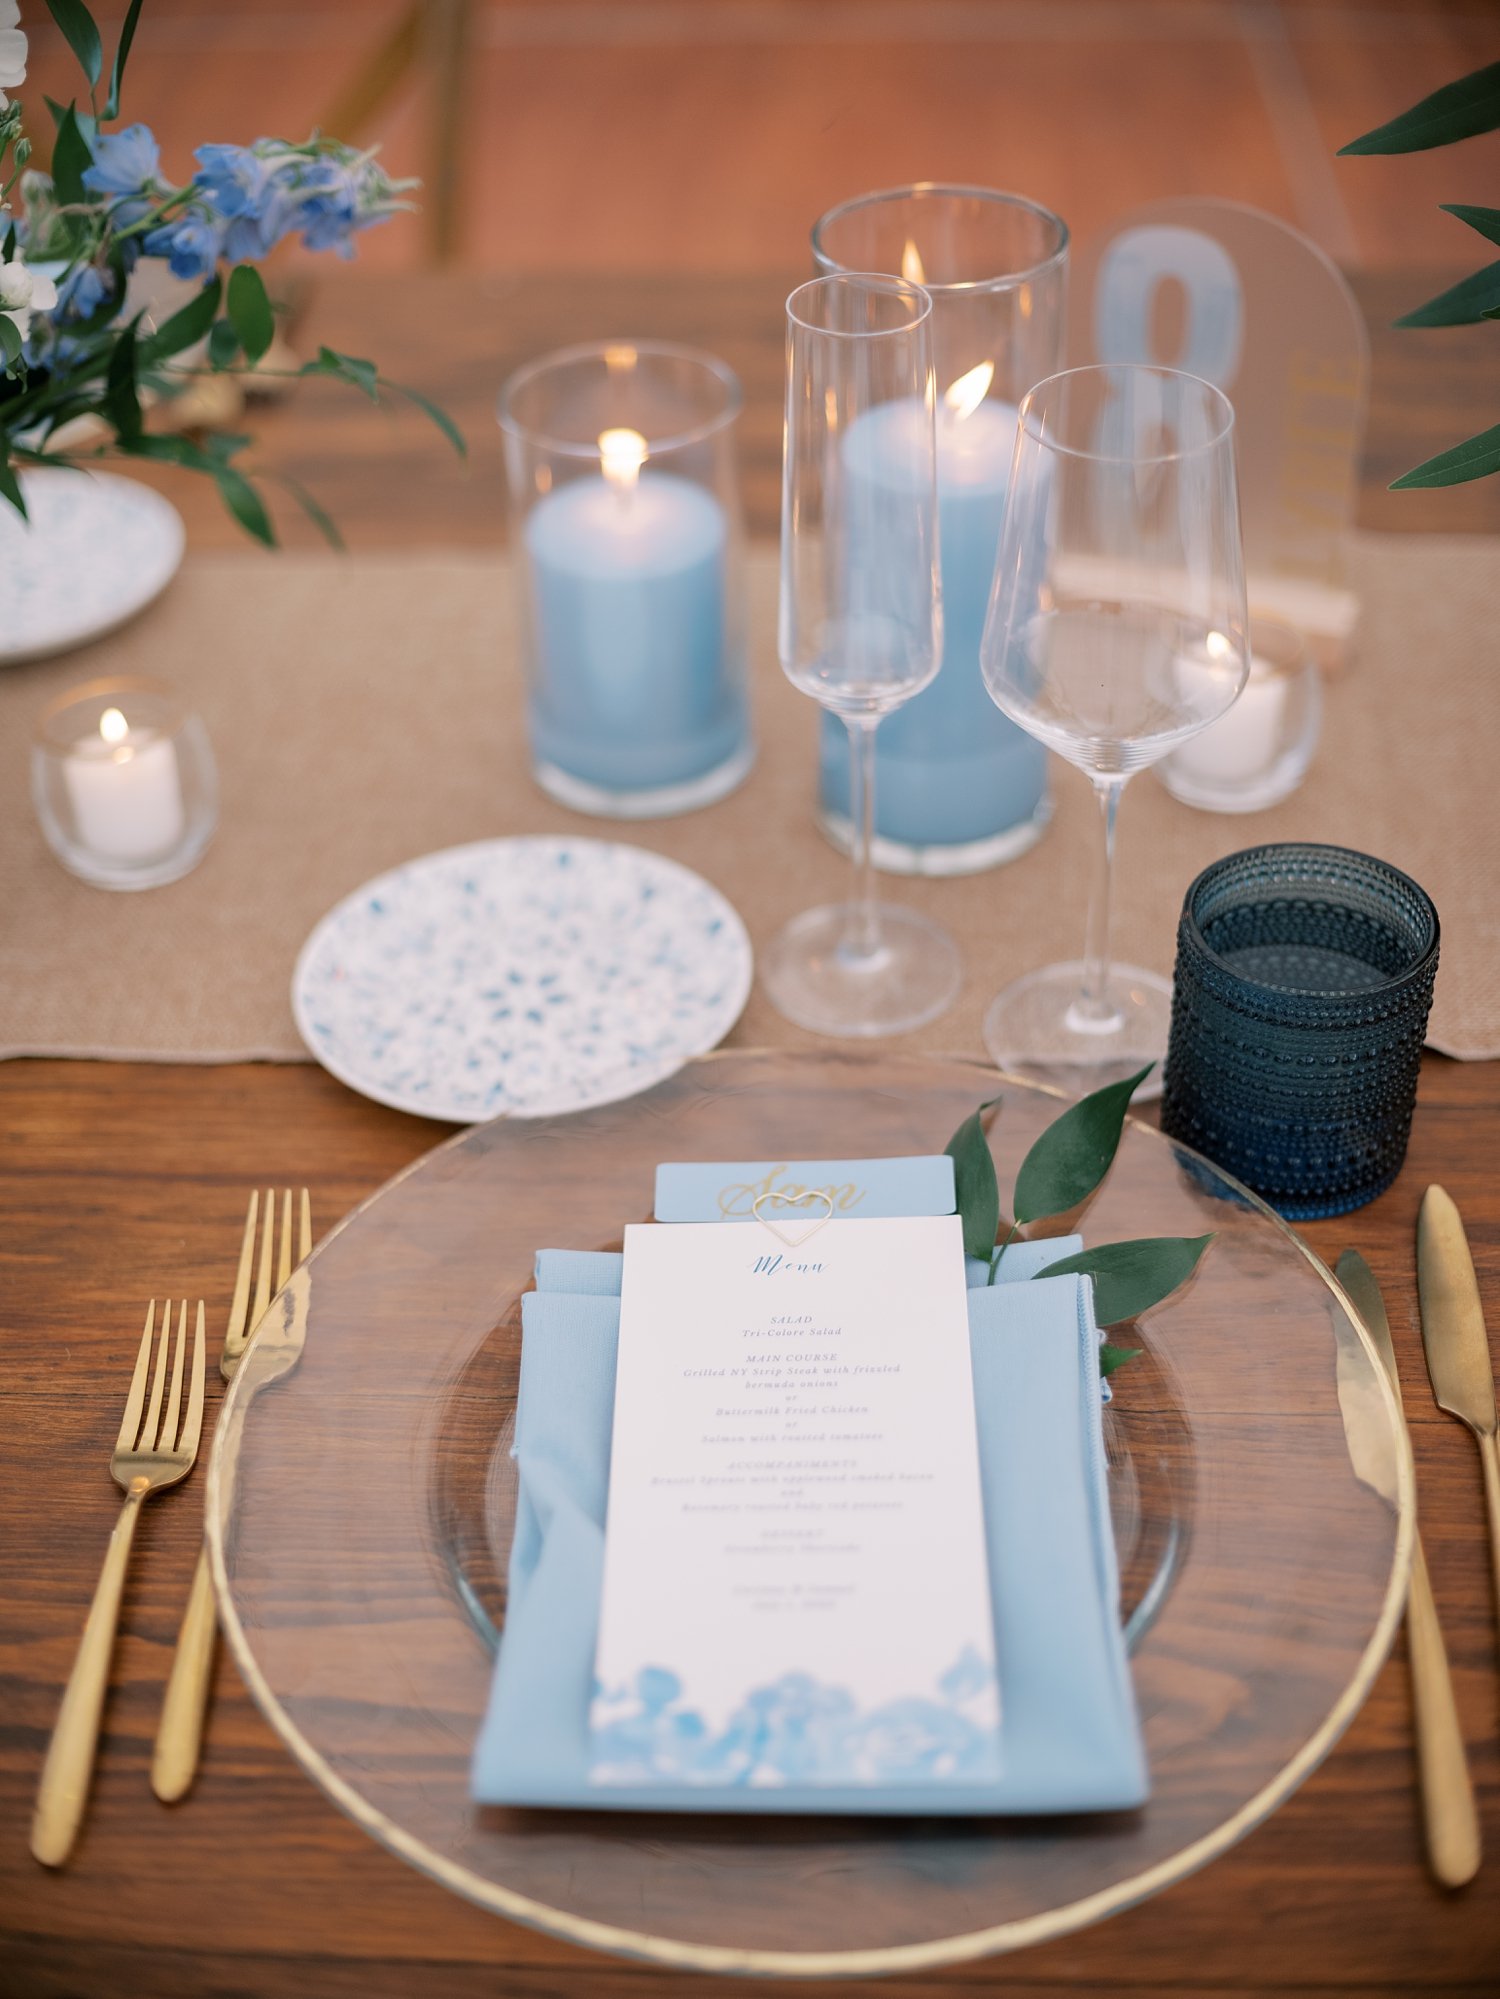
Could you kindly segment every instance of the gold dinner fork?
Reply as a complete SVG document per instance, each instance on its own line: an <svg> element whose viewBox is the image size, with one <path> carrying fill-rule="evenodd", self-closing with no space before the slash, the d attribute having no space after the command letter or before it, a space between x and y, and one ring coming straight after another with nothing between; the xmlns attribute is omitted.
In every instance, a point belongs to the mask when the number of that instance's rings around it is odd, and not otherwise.
<svg viewBox="0 0 1500 1999"><path fill-rule="evenodd" d="M157 1732L151 1771L152 1789L162 1802L177 1802L187 1793L197 1772L218 1628L206 1544L200 1552L180 1630ZM266 1190L258 1267L254 1256L259 1195L251 1192L232 1302L219 1367L226 1382L232 1377L271 1300L276 1210L275 1191ZM283 1190L275 1291L284 1289L292 1273L292 1190ZM310 1200L307 1188L300 1190L297 1263L305 1262L312 1248ZM251 1295L252 1269L256 1272L253 1301Z"/></svg>
<svg viewBox="0 0 1500 1999"><path fill-rule="evenodd" d="M180 1427L188 1303L182 1302L167 1391L172 1303L165 1300L153 1373L152 1356L157 1301L151 1300L123 1415L110 1462L111 1474L127 1495L109 1547L56 1723L40 1781L31 1834L31 1850L38 1861L55 1868L67 1859L82 1820L92 1773L128 1559L142 1503L148 1495L182 1480L193 1466L199 1442L204 1394L204 1307L198 1301L187 1408Z"/></svg>

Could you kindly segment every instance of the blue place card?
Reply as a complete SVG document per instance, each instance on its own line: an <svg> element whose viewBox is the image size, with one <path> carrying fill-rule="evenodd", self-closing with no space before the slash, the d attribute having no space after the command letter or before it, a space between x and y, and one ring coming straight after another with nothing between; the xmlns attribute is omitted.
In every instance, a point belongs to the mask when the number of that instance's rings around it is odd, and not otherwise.
<svg viewBox="0 0 1500 1999"><path fill-rule="evenodd" d="M954 1213L956 1205L953 1161L945 1155L875 1159L693 1163L663 1163L656 1169L655 1220L666 1223L754 1220L754 1203L759 1196L774 1193L791 1202L809 1193L827 1194L834 1218L928 1217Z"/></svg>

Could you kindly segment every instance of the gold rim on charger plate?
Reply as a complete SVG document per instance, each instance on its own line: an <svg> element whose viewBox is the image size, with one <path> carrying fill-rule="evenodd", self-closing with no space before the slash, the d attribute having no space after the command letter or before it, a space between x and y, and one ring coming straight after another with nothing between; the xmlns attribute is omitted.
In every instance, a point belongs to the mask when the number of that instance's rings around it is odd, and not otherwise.
<svg viewBox="0 0 1500 1999"><path fill-rule="evenodd" d="M1363 1704L1388 1654L1403 1614L1415 1531L1414 1468L1409 1436L1371 1335L1352 1300L1311 1247L1254 1192L1202 1155L1132 1116L1130 1124L1200 1161L1276 1227L1307 1261L1347 1313L1366 1351L1397 1453L1397 1519L1395 1557L1380 1614L1352 1679L1321 1724L1280 1773L1214 1830L1141 1873L1056 1909L937 1941L864 1950L811 1952L690 1944L570 1914L501 1886L437 1854L369 1804L334 1770L293 1724L259 1668L230 1594L223 1546L220 1442L240 1423L246 1367L236 1371L222 1404L206 1491L206 1535L221 1624L240 1672L260 1709L302 1767L347 1815L383 1846L467 1900L531 1928L596 1950L682 1969L795 1977L863 1976L937 1968L1032 1946L1085 1928L1183 1879L1233 1846L1284 1802L1325 1758ZM988 1080L1067 1101L1066 1092L991 1068L969 1056L913 1053L905 1060L972 1068ZM465 1142L474 1127L467 1127L413 1161L357 1206L314 1249L311 1266L327 1241L434 1156ZM801 1054L770 1048L718 1048L693 1059L694 1064Z"/></svg>

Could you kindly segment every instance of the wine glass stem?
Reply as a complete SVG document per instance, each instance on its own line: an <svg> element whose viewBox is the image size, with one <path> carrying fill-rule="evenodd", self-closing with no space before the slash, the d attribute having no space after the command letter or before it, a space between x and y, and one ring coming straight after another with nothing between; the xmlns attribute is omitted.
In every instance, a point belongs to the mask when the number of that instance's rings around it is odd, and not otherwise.
<svg viewBox="0 0 1500 1999"><path fill-rule="evenodd" d="M846 718L850 748L850 802L853 885L850 907L851 916L844 947L847 955L864 961L876 957L882 948L874 863L875 734L878 718Z"/></svg>
<svg viewBox="0 0 1500 1999"><path fill-rule="evenodd" d="M1085 945L1083 986L1070 1011L1070 1025L1085 1031L1108 1032L1118 1025L1120 1017L1109 993L1113 871L1117 814L1125 779L1121 775L1093 779L1101 821L1101 840L1093 890L1090 900Z"/></svg>

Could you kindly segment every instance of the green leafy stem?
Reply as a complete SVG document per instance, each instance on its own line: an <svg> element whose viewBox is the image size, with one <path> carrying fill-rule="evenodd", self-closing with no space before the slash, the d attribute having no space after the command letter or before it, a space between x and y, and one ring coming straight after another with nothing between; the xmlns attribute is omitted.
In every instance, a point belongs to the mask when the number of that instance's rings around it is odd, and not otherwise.
<svg viewBox="0 0 1500 1999"><path fill-rule="evenodd" d="M996 1170L984 1121L1001 1103L997 1097L981 1104L956 1130L945 1149L954 1164L956 1199L966 1255L989 1263L988 1284L994 1284L1006 1251L1032 1223L1055 1219L1076 1209L1102 1185L1117 1152L1131 1096L1150 1072L1150 1064L1134 1076L1105 1087L1071 1105L1043 1131L1026 1154L1016 1180L1009 1223L1003 1220ZM1093 1279L1095 1318L1106 1329L1135 1319L1165 1299L1191 1276L1212 1238L1212 1233L1194 1238L1147 1238L1100 1245L1059 1259L1034 1274L1038 1277L1083 1274ZM1142 1350L1105 1343L1100 1350L1101 1373L1107 1377Z"/></svg>
<svg viewBox="0 0 1500 1999"><path fill-rule="evenodd" d="M1500 62L1494 62L1434 92L1402 114L1341 147L1341 155L1388 155L1435 149L1500 127ZM1500 319L1500 262L1494 262L1394 321L1397 327L1440 327ZM1495 425L1421 463L1392 482L1392 490L1456 485L1500 471L1500 425ZM1444 203L1439 205L1493 244L1500 243L1500 210L1470 204Z"/></svg>

